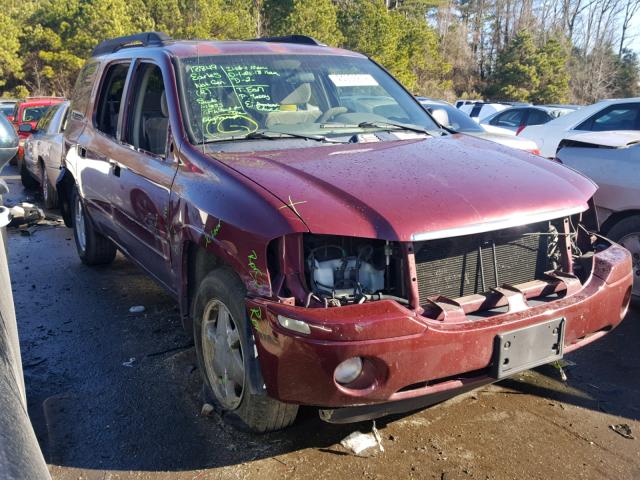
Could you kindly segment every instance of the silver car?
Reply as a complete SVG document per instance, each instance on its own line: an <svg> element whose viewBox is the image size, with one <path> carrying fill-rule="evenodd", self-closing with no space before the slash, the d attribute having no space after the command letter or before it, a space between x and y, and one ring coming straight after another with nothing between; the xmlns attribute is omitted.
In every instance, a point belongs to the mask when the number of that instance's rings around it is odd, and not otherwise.
<svg viewBox="0 0 640 480"><path fill-rule="evenodd" d="M69 102L65 101L51 106L39 121L34 132L25 143L24 168L21 169L21 176L23 185L28 188L40 187L45 208L57 208L57 195L55 184L60 170L64 149L63 131L65 126L68 113Z"/></svg>
<svg viewBox="0 0 640 480"><path fill-rule="evenodd" d="M481 138L509 147L527 151L536 154L540 154L535 142L511 135L491 132L488 131L454 106L444 102L436 100L421 98L419 96L418 100L434 117L438 122L451 129L457 132L462 133Z"/></svg>
<svg viewBox="0 0 640 480"><path fill-rule="evenodd" d="M640 131L611 131L609 132L592 132L573 135L561 142L557 156L558 160L588 176L598 184L599 188L594 197L603 234L627 248L632 253L635 275L633 293L636 297L640 296L640 171Z"/></svg>

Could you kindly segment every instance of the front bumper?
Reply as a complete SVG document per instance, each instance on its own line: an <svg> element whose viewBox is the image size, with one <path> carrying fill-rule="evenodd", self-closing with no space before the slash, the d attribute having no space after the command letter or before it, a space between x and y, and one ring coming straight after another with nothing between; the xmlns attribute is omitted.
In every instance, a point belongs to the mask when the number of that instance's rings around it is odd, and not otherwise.
<svg viewBox="0 0 640 480"><path fill-rule="evenodd" d="M565 318L564 353L570 352L602 336L620 323L626 312L632 283L631 260L629 253L623 247L613 244L608 248L594 255L591 275L578 290L562 298L522 309L471 320L448 322L429 319L392 301L386 300L330 309L298 307L263 299L247 299L248 314L254 329L258 355L267 394L284 402L329 407L343 407L395 402L429 396L436 400L497 380L491 375L494 356L494 340L499 334L561 317ZM334 379L334 370L339 363L355 355L365 358L364 380L349 388L338 384ZM281 327L277 320L278 314L305 322L312 328L309 335L297 334Z"/></svg>

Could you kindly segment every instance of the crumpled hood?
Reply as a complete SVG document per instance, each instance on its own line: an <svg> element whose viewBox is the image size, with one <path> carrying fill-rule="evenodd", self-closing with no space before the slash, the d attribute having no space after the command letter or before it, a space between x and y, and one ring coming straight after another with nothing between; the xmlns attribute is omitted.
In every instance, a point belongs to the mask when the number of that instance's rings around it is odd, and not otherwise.
<svg viewBox="0 0 640 480"><path fill-rule="evenodd" d="M496 225L515 217L536 216L539 222L547 212L552 219L555 212L568 209L585 209L597 186L585 177L555 162L489 142L462 135L452 135L443 137L369 143L332 145L284 150L256 152L211 153L211 155L270 191L297 213L312 233L344 235L405 241L424 237L425 233L443 231L443 236L451 236L449 230L471 225L487 224Z"/></svg>

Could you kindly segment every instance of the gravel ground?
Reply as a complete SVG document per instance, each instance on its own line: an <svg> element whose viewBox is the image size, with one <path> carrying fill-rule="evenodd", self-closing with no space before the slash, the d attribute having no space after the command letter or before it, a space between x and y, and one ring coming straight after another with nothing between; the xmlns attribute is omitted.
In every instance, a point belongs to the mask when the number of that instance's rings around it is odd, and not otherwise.
<svg viewBox="0 0 640 480"><path fill-rule="evenodd" d="M177 479L278 478L324 479L361 478L494 479L640 479L640 310L632 310L620 327L602 340L568 356L567 383L562 382L557 369L546 366L420 412L377 421L385 450L362 457L351 456L338 443L354 430L371 432L372 422L340 426L321 423L314 409L303 409L297 423L286 431L260 436L236 432L215 416L201 417L200 378L192 345L181 327L175 301L121 255L109 268L83 267L76 255L71 232L54 219L23 232L9 229L10 264L31 418L54 479ZM16 171L9 166L2 175L12 187L7 203L30 197L20 187ZM616 424L628 424L636 439L626 439L609 428ZM145 313L129 314L130 306L145 305Z"/></svg>

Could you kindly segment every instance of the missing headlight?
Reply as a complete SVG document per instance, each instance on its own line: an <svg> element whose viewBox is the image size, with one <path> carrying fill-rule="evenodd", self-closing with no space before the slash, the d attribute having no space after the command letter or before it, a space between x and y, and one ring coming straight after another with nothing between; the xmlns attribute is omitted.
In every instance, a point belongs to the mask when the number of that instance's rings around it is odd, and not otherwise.
<svg viewBox="0 0 640 480"><path fill-rule="evenodd" d="M311 294L326 305L334 306L388 298L392 298L403 303L408 303L402 296L401 267L402 263L397 245L383 240L317 235L307 235L304 242L305 256L305 270Z"/></svg>

